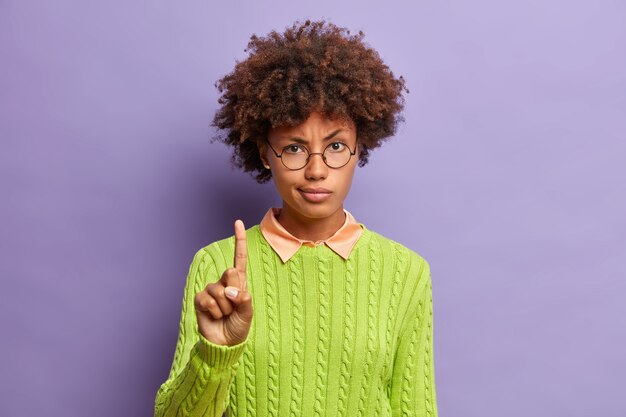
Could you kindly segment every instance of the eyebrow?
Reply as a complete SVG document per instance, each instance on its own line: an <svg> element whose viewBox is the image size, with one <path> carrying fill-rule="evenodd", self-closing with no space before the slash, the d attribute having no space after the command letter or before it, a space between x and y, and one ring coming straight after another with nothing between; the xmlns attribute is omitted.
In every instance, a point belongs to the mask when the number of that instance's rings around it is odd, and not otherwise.
<svg viewBox="0 0 626 417"><path fill-rule="evenodd" d="M310 142L306 140L299 137L290 137L292 138L283 137L283 139L287 139L300 143L307 144ZM324 138L323 139L324 143L325 142L331 139L335 136L340 132L344 130L340 128L336 130Z"/></svg>

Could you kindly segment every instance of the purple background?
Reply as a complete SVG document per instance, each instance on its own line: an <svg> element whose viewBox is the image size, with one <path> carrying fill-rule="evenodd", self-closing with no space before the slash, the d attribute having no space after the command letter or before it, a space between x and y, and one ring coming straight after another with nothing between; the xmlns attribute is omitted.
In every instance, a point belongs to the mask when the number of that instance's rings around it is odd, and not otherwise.
<svg viewBox="0 0 626 417"><path fill-rule="evenodd" d="M372 154L370 165L358 169L345 207L368 227L417 251L431 263L435 309L435 353L437 393L440 416L625 416L626 258L626 4L622 1L518 1L360 2L235 2L47 1L0 1L0 158L1 272L0 416L152 416L155 392L167 376L173 358L186 273L196 249L232 234L232 221L241 217L248 228L257 223L270 205L281 205L272 183L260 186L249 176L230 168L227 147L208 140L218 94L213 83L242 59L249 36L283 29L297 19L324 17L355 32L361 29L393 71L407 79L406 121L394 138Z"/></svg>

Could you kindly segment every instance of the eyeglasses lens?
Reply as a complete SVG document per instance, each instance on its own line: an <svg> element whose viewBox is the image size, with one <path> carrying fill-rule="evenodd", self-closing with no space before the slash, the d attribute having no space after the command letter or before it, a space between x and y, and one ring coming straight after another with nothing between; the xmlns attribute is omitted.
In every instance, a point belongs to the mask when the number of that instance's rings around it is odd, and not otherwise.
<svg viewBox="0 0 626 417"><path fill-rule="evenodd" d="M333 143L326 147L322 156L325 163L331 168L339 168L347 164L351 156L349 148L345 145L337 145ZM284 165L288 168L294 170L303 168L307 163L309 159L309 151L303 147L294 152L291 144L283 149L282 158Z"/></svg>

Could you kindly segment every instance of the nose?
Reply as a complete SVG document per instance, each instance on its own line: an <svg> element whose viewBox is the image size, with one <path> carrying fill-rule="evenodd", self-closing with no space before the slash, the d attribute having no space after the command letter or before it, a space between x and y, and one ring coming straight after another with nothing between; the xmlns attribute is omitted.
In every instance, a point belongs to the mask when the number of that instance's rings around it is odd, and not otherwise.
<svg viewBox="0 0 626 417"><path fill-rule="evenodd" d="M326 178L329 168L324 161L322 153L311 153L309 156L309 160L305 168L305 174L306 178L311 180L320 179Z"/></svg>

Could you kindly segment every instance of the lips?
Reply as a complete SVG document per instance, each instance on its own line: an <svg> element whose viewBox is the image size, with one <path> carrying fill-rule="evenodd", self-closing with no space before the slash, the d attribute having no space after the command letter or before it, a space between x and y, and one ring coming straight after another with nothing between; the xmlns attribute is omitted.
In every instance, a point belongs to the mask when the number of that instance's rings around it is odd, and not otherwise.
<svg viewBox="0 0 626 417"><path fill-rule="evenodd" d="M307 193L331 193L331 191L327 189L319 187L314 188L312 187L304 187L299 189L300 190Z"/></svg>
<svg viewBox="0 0 626 417"><path fill-rule="evenodd" d="M312 203L318 203L322 202L326 200L331 196L332 192L323 188L319 188L306 187L298 189L298 190L305 200Z"/></svg>

